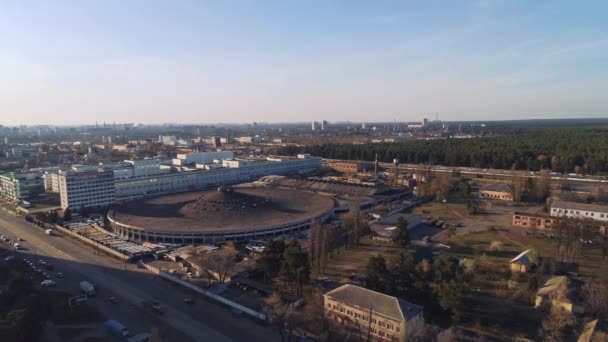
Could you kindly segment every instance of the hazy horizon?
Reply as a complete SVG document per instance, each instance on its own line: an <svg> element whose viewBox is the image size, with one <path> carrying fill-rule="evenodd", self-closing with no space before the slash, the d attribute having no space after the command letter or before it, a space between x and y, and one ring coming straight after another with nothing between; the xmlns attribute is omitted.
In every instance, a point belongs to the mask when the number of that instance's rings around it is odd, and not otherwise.
<svg viewBox="0 0 608 342"><path fill-rule="evenodd" d="M421 4L383 3L275 2L244 1L208 3L197 1L164 2L148 1L24 1L0 4L0 101L1 125L72 125L108 122L157 124L168 123L212 124L216 123L341 121L366 122L418 121L424 117L432 120L438 112L441 120L452 121L587 118L608 118L608 96L604 95L608 73L608 3L598 1L582 3L484 0L461 2L430 2Z"/></svg>

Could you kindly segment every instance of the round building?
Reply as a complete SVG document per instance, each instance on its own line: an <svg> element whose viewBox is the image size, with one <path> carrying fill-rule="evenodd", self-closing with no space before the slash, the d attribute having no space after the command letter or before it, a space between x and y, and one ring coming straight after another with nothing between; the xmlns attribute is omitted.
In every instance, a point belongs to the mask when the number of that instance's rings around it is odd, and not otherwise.
<svg viewBox="0 0 608 342"><path fill-rule="evenodd" d="M115 233L127 239L154 242L184 244L213 243L228 240L243 240L265 238L303 229L308 228L311 221L323 221L333 213L334 201L331 197L304 191L279 188L250 188L242 187L172 194L128 202L109 211L108 218Z"/></svg>

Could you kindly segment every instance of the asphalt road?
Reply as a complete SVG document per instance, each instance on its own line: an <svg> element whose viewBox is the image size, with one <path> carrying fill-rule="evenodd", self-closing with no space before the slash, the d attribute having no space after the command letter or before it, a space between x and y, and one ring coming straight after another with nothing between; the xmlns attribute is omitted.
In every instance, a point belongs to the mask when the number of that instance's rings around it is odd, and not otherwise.
<svg viewBox="0 0 608 342"><path fill-rule="evenodd" d="M66 279L55 279L62 290L64 288L75 294L79 292L79 281L88 280L97 285L98 295L90 301L109 317L119 319L135 333L148 330L152 326L159 326L166 341L272 341L280 339L272 328L240 315L219 304L187 292L132 264L126 264L105 255L96 254L92 248L64 236L49 236L41 229L25 221L22 216L16 216L11 212L0 208L0 232L12 239L20 237L26 240L21 245L26 248L22 253L29 254L31 261L49 257L57 269L52 273L61 272L66 273ZM143 311L141 301L153 299L161 303L165 309L165 313L159 316ZM185 297L195 298L195 304L191 305L182 302ZM112 295L118 298L118 304L112 304L106 299Z"/></svg>

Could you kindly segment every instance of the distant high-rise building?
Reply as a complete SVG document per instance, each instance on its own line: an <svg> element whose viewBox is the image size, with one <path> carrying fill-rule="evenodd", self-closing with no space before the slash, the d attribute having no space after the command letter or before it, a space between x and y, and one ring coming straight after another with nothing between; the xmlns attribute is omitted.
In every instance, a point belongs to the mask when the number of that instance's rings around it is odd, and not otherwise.
<svg viewBox="0 0 608 342"><path fill-rule="evenodd" d="M428 120L427 118L423 118L421 124L422 122L422 126L426 126L428 124Z"/></svg>
<svg viewBox="0 0 608 342"><path fill-rule="evenodd" d="M324 119L321 123L321 130L325 130L328 124L329 123L325 120Z"/></svg>
<svg viewBox="0 0 608 342"><path fill-rule="evenodd" d="M364 121L361 125L362 130L363 129L366 129L366 124Z"/></svg>
<svg viewBox="0 0 608 342"><path fill-rule="evenodd" d="M311 123L311 127L312 131L315 131L316 129L316 124L318 123L313 120Z"/></svg>

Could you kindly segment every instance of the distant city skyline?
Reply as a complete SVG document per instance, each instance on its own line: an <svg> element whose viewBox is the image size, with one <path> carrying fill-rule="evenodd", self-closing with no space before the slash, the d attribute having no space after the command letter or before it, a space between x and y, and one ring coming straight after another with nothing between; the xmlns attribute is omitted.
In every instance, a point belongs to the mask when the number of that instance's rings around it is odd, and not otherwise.
<svg viewBox="0 0 608 342"><path fill-rule="evenodd" d="M605 90L608 76L608 3L600 1L575 2L482 0L476 1L407 3L395 2L333 2L245 1L223 2L182 1L33 1L3 2L0 7L0 125L38 124L73 125L96 122L139 123L215 123L343 121L378 122L433 120L438 111L441 120L493 120L608 117L608 97Z"/></svg>

